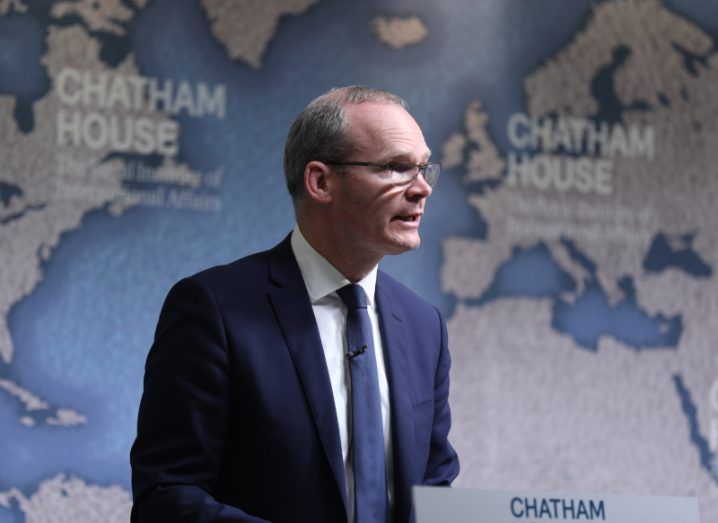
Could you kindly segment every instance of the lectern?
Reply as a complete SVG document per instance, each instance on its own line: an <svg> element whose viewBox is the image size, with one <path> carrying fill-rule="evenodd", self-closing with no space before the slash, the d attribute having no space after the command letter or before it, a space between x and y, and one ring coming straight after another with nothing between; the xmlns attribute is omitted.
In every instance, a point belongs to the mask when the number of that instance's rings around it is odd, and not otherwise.
<svg viewBox="0 0 718 523"><path fill-rule="evenodd" d="M634 496L519 490L484 490L438 487L414 487L413 494L416 523L568 523L591 522L620 523L700 523L698 503L697 498L681 497Z"/></svg>

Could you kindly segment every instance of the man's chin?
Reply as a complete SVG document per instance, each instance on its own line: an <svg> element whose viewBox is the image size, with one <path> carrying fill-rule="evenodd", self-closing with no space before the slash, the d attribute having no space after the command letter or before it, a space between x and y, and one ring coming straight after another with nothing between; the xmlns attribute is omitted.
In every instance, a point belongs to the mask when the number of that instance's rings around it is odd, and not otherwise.
<svg viewBox="0 0 718 523"><path fill-rule="evenodd" d="M420 238L417 234L416 236L405 238L394 238L389 247L386 254L392 255L396 255L404 253L418 248L421 242Z"/></svg>

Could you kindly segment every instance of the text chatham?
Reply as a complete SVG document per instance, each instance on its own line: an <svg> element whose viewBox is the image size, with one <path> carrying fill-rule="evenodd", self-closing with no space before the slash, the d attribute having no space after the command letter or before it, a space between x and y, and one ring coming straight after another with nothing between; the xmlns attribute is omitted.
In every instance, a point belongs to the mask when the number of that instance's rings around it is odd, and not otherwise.
<svg viewBox="0 0 718 523"><path fill-rule="evenodd" d="M65 68L57 75L56 90L62 104L73 106L77 105L110 110L132 111L138 113L159 111L172 115L185 111L192 117L211 116L223 119L226 113L226 88L222 83L211 87L203 82L192 83L185 81L176 82L170 79L161 80L142 76L90 71L83 71L71 68Z"/></svg>
<svg viewBox="0 0 718 523"><path fill-rule="evenodd" d="M654 128L650 126L625 125L618 123L612 124L577 118L553 118L531 117L522 113L515 113L508 119L507 132L510 143L514 148L535 150L550 153L572 153L598 157L614 157L619 156L627 158L643 157L653 159L655 152L655 135Z"/></svg>
<svg viewBox="0 0 718 523"><path fill-rule="evenodd" d="M566 499L562 498L539 498L513 497L510 503L511 514L516 518L544 519L583 520L606 520L604 501Z"/></svg>

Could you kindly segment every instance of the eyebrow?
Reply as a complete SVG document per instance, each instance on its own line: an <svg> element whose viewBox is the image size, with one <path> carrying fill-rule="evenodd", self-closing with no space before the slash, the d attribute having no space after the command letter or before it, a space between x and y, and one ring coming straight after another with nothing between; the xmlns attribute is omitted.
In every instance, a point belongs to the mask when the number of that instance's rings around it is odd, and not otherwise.
<svg viewBox="0 0 718 523"><path fill-rule="evenodd" d="M390 154L386 156L387 160L382 163L415 163L408 160L413 154L409 152L399 152L394 154ZM423 163L428 162L432 154L431 150L428 149L423 161L419 162L420 164Z"/></svg>

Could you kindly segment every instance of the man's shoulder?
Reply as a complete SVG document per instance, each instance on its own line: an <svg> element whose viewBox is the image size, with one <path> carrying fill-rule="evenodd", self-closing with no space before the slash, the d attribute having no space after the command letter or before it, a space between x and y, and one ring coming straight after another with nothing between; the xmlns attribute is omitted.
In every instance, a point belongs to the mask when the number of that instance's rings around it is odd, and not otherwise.
<svg viewBox="0 0 718 523"><path fill-rule="evenodd" d="M377 274L377 288L381 294L385 294L405 311L412 311L414 314L436 316L438 309L432 304L412 290L383 271L379 270Z"/></svg>
<svg viewBox="0 0 718 523"><path fill-rule="evenodd" d="M234 293L240 290L245 291L249 288L266 286L270 280L270 266L271 260L284 260L292 256L291 249L286 239L280 243L269 249L248 255L228 263L214 266L203 270L185 279L197 281L217 294Z"/></svg>
<svg viewBox="0 0 718 523"><path fill-rule="evenodd" d="M228 280L241 279L255 279L261 274L266 274L270 250L266 250L248 255L225 264L216 265L202 270L189 277L210 285L224 283Z"/></svg>

